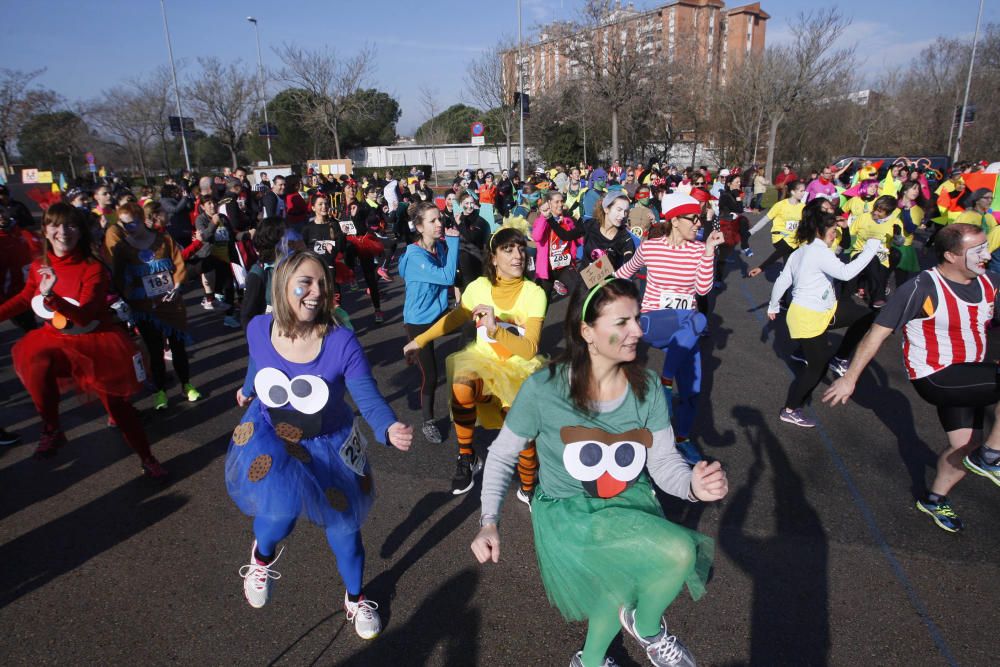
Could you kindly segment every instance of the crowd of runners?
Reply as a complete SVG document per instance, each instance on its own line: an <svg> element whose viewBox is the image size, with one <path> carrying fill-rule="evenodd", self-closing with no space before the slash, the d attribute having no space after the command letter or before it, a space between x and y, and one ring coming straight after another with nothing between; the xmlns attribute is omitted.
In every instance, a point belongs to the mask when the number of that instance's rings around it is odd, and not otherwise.
<svg viewBox="0 0 1000 667"><path fill-rule="evenodd" d="M186 171L156 188L130 189L121 178L70 190L44 209L40 225L0 187L0 321L11 320L24 332L11 351L12 364L42 419L35 457L54 458L67 441L58 416L62 393L70 388L99 400L148 477L165 480L169 471L155 456L132 397L150 390L155 410L170 410L168 362L185 402L202 399L191 378L185 291L198 291L201 309L219 312L219 325L246 331L247 373L234 398L246 410L235 428L225 463L225 487L252 522L254 542L240 572L248 604L262 608L269 600L283 541L303 516L323 528L345 587L344 608L358 635L369 640L382 631L377 603L364 595L365 554L360 533L376 496L363 420L379 443L406 452L416 438L439 444L446 413L457 445L451 494L467 494L481 478L481 528L471 547L481 564L500 559L500 510L511 480L531 513L539 569L548 599L567 619L588 621L587 639L571 666L614 665L606 650L621 628L638 642L654 665L694 665L692 654L668 629L663 613L685 585L695 600L704 593L713 554L713 540L666 520L651 487L692 502L721 500L729 490L722 464L705 458L695 427L702 388L702 341L709 332L710 293L737 272L736 254L752 259L751 235L769 228L773 251L745 275L773 279L768 318L785 318L797 372L775 416L789 427L811 428L810 396L829 371L836 377L821 398L833 404L846 403L883 341L900 331L905 370L918 395L936 408L945 434L935 477L915 506L947 532L963 528L947 494L970 471L1000 486L1000 429L983 438L984 411L1000 399L1000 367L985 357L1000 281L1000 213L994 214L996 174L984 164L959 164L946 174L903 160L824 167L801 180L787 164L771 183L757 167L710 170L656 164L554 165L520 181L516 170L459 172L447 188L434 189L417 169L358 177L254 175L241 168L194 180ZM422 413L419 425L402 424L380 392L342 294L365 290L375 324L383 324L381 285L399 279L406 284L401 323ZM541 333L551 303L566 298L562 346L544 350ZM464 347L441 359L434 341L464 331ZM662 351L662 368L646 369L642 344ZM494 431L488 449L476 444L476 427ZM436 388L444 381L449 405L435 405ZM0 429L3 444L19 443L21 435ZM765 210L762 199L772 186L779 198ZM829 331L845 330L836 344Z"/></svg>

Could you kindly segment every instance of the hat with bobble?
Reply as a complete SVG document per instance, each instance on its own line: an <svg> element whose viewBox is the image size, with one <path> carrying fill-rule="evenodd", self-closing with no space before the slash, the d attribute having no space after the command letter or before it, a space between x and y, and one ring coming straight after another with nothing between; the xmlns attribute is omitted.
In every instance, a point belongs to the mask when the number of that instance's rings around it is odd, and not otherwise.
<svg viewBox="0 0 1000 667"><path fill-rule="evenodd" d="M679 216L692 215L697 215L701 213L701 204L693 197L687 194L679 193L672 193L665 196L661 201L661 217L666 220L670 220Z"/></svg>

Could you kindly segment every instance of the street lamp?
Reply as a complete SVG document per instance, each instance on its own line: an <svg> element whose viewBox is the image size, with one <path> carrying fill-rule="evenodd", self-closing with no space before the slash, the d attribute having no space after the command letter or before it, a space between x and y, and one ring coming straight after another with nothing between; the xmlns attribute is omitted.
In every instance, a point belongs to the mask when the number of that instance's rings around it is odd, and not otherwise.
<svg viewBox="0 0 1000 667"><path fill-rule="evenodd" d="M258 61L259 84L265 124L265 135L267 146L269 165L273 165L273 161L271 145L270 127L267 113L263 71L258 22L254 17L249 16L245 19L252 24L255 31Z"/></svg>
<svg viewBox="0 0 1000 667"><path fill-rule="evenodd" d="M161 0L161 10L163 18L166 39L174 88L176 106L177 112L181 126L181 136L186 168L190 173L191 167L186 139L186 134L184 128L184 122L178 86L175 66L165 8L164 0Z"/></svg>

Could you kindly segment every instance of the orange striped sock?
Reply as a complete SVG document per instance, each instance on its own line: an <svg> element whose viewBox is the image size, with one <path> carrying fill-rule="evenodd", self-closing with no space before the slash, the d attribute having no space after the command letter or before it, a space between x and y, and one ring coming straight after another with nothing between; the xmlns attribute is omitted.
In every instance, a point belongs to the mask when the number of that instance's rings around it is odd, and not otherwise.
<svg viewBox="0 0 1000 667"><path fill-rule="evenodd" d="M536 448L534 441L531 441L526 448L521 451L518 456L517 470L519 477L522 490L526 493L530 493L533 489L536 483L538 464Z"/></svg>
<svg viewBox="0 0 1000 667"><path fill-rule="evenodd" d="M476 421L476 384L454 383L452 387L452 412L456 436L458 442L460 455L471 455L475 452L472 447Z"/></svg>

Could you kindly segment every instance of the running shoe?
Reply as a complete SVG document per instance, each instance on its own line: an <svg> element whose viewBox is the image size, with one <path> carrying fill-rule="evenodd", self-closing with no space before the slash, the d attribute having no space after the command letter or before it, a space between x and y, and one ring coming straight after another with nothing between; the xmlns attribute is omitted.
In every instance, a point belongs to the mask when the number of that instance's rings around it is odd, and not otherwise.
<svg viewBox="0 0 1000 667"><path fill-rule="evenodd" d="M163 357L164 361L167 361L172 362L173 358L172 356L172 352L168 347L164 352Z"/></svg>
<svg viewBox="0 0 1000 667"><path fill-rule="evenodd" d="M875 309L880 309L884 307L886 303L885 299L878 299L873 302L872 307Z"/></svg>
<svg viewBox="0 0 1000 667"><path fill-rule="evenodd" d="M930 516L937 525L944 530L949 532L956 533L962 530L963 526L962 521L953 510L947 500L942 498L938 503L933 503L927 500L917 500L916 505L917 509Z"/></svg>
<svg viewBox="0 0 1000 667"><path fill-rule="evenodd" d="M568 289L560 280L555 280L553 284L553 289L557 295L562 296L566 296L568 293Z"/></svg>
<svg viewBox="0 0 1000 667"><path fill-rule="evenodd" d="M834 356L831 360L828 365L829 370L840 377L844 377L849 367L849 360Z"/></svg>
<svg viewBox="0 0 1000 667"><path fill-rule="evenodd" d="M4 429L0 428L0 446L9 446L17 444L21 442L21 436L16 433L9 432Z"/></svg>
<svg viewBox="0 0 1000 667"><path fill-rule="evenodd" d="M233 328L237 329L241 328L240 322L235 316L231 315L226 315L223 321L223 325L229 328Z"/></svg>
<svg viewBox="0 0 1000 667"><path fill-rule="evenodd" d="M40 437L39 443L33 455L37 459L49 458L56 455L58 449L68 443L65 434L60 430L57 429L53 430L47 430L43 431Z"/></svg>
<svg viewBox="0 0 1000 667"><path fill-rule="evenodd" d="M816 426L815 422L804 415L802 408L791 410L793 409L783 408L779 414L779 419L782 421L805 428L812 428Z"/></svg>
<svg viewBox="0 0 1000 667"><path fill-rule="evenodd" d="M790 359L808 366L808 362L803 351L799 347L790 354Z"/></svg>
<svg viewBox="0 0 1000 667"><path fill-rule="evenodd" d="M619 615L620 621L624 630L641 644L652 664L658 667L696 667L694 657L676 636L668 634L665 618L661 618L660 630L658 634L652 637L641 637L635 627L635 610L623 606L620 610Z"/></svg>
<svg viewBox="0 0 1000 667"><path fill-rule="evenodd" d="M703 457L693 442L689 439L674 442L676 447L676 448L684 460L687 464L693 466L703 459Z"/></svg>
<svg viewBox="0 0 1000 667"><path fill-rule="evenodd" d="M251 558L250 563L241 567L239 573L244 580L244 594L247 601L254 608L262 608L269 600L271 593L272 581L280 578L281 574L273 569L274 563L280 558L283 548L270 563L263 563L256 558L257 541L254 541L251 551Z"/></svg>
<svg viewBox="0 0 1000 667"><path fill-rule="evenodd" d="M754 252L751 248L747 247L747 248L742 249L742 251L745 257L750 258L754 256Z"/></svg>
<svg viewBox="0 0 1000 667"><path fill-rule="evenodd" d="M982 448L963 458L963 465L970 471L978 475L985 477L1000 487L1000 463L996 464L989 464L982 458Z"/></svg>
<svg viewBox="0 0 1000 667"><path fill-rule="evenodd" d="M151 456L143 461L141 470L143 475L152 479L160 481L164 480L168 476L168 472L155 457Z"/></svg>
<svg viewBox="0 0 1000 667"><path fill-rule="evenodd" d="M472 489L474 484L474 477L483 467L483 462L476 454L469 455L458 455L455 473L453 477L451 486L453 495L460 495L466 493Z"/></svg>
<svg viewBox="0 0 1000 667"><path fill-rule="evenodd" d="M422 432L425 440L433 444L440 444L443 440L442 436L434 420L434 419L423 421Z"/></svg>
<svg viewBox="0 0 1000 667"><path fill-rule="evenodd" d="M168 406L168 398L166 392L163 390L158 390L154 395L154 410L165 410Z"/></svg>
<svg viewBox="0 0 1000 667"><path fill-rule="evenodd" d="M351 602L345 591L344 605L347 621L352 622L359 637L367 640L376 638L381 632L381 620L377 611L378 605L361 595L358 602Z"/></svg>
<svg viewBox="0 0 1000 667"><path fill-rule="evenodd" d="M189 402L195 402L202 398L202 394L190 383L183 384L182 390L186 397Z"/></svg>
<svg viewBox="0 0 1000 667"><path fill-rule="evenodd" d="M388 282L392 282L393 279L388 272L384 267L380 267L377 269L377 273L382 280Z"/></svg>
<svg viewBox="0 0 1000 667"><path fill-rule="evenodd" d="M526 491L521 488L518 488L516 494L517 499L527 505L530 512L533 499L534 490Z"/></svg>
<svg viewBox="0 0 1000 667"><path fill-rule="evenodd" d="M584 667L584 664L582 660L582 651L578 651L571 660L570 667ZM618 667L618 664L610 657L606 656L600 667Z"/></svg>
<svg viewBox="0 0 1000 667"><path fill-rule="evenodd" d="M116 421L113 417L109 415L106 422L107 427L110 428L117 429L118 425Z"/></svg>
<svg viewBox="0 0 1000 667"><path fill-rule="evenodd" d="M384 313L380 310L374 310L374 321L376 324L380 324L384 322L385 318Z"/></svg>
<svg viewBox="0 0 1000 667"><path fill-rule="evenodd" d="M202 298L200 305L205 310L215 310L214 300L206 296Z"/></svg>

